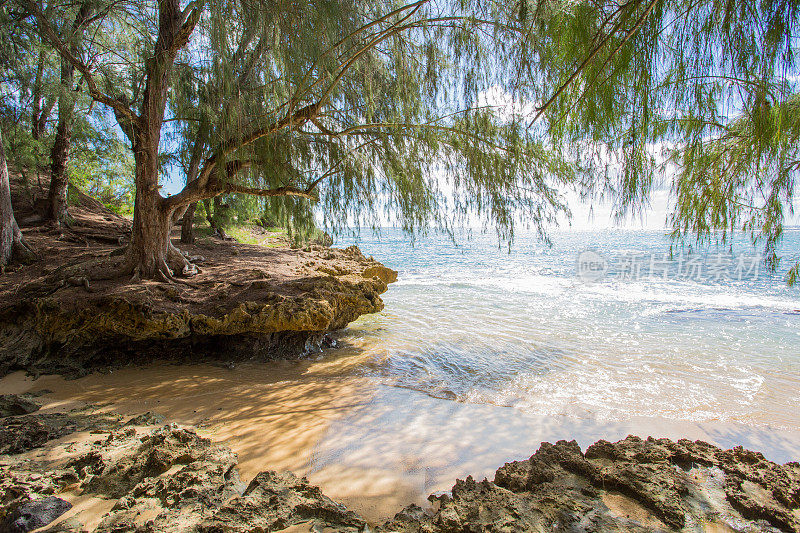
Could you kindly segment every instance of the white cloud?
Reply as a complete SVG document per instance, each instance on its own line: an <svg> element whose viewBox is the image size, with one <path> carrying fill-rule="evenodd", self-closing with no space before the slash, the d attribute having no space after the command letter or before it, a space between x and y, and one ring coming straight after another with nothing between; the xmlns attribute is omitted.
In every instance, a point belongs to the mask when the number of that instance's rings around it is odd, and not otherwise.
<svg viewBox="0 0 800 533"><path fill-rule="evenodd" d="M478 94L477 99L478 105L482 107L492 107L499 118L504 121L509 122L519 118L528 117L535 115L537 106L532 101L521 101L502 87L496 85Z"/></svg>

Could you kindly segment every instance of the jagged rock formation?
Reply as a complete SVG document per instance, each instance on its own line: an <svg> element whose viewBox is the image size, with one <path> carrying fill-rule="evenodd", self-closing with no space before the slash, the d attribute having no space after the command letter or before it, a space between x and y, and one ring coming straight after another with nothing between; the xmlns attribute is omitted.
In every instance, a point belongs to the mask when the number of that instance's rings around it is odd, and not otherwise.
<svg viewBox="0 0 800 533"><path fill-rule="evenodd" d="M11 416L0 419L0 454L19 454L42 446L50 441L78 431L89 430L107 430L118 425L120 417L116 415L89 413L75 413L50 412L44 413L29 414L25 416Z"/></svg>
<svg viewBox="0 0 800 533"><path fill-rule="evenodd" d="M668 531L703 532L749 532L800 531L800 464L779 465L767 460L759 453L736 448L726 451L700 441L657 439L642 439L632 436L616 443L600 441L582 453L576 442L544 443L529 460L509 463L497 470L494 481L457 481L450 494L430 498L438 506L435 512L427 513L415 505L406 509L380 529L387 532L505 531L510 532L645 532Z"/></svg>
<svg viewBox="0 0 800 533"><path fill-rule="evenodd" d="M39 409L40 406L27 397L14 394L2 394L0 397L0 418L5 417L14 416L32 413Z"/></svg>
<svg viewBox="0 0 800 533"><path fill-rule="evenodd" d="M20 505L0 522L0 532L5 533L25 533L48 525L73 507L72 505L64 500L53 496L49 496L44 498L28 501Z"/></svg>
<svg viewBox="0 0 800 533"><path fill-rule="evenodd" d="M210 440L199 436L191 429L169 426L140 429L120 422L104 439L65 448L56 460L24 458L0 460L0 524L17 522L21 508L57 495L67 487L76 487L81 495L117 500L92 531L97 533L157 531L162 532L235 532L276 531L298 524L351 532L363 531L368 525L359 516L323 495L320 489L291 473L263 472L246 485L239 481L236 455L226 448L214 445ZM53 532L86 531L84 516L75 514L57 521L47 530Z"/></svg>
<svg viewBox="0 0 800 533"><path fill-rule="evenodd" d="M100 533L165 532L225 532L316 531L421 533L502 531L507 532L800 532L800 464L777 465L760 454L739 448L724 450L700 441L633 438L614 443L599 441L583 452L575 442L544 443L530 459L508 463L497 470L493 481L458 480L450 493L430 497L433 507L426 510L412 504L382 526L370 525L361 517L325 496L320 489L289 472L263 471L247 484L239 480L236 455L189 429L172 425L157 427L162 419L151 412L125 421L119 416L78 412L70 413L36 413L6 418L20 427L47 423L57 418L63 431L92 429L93 439L69 443L42 442L46 453L29 452L0 456L0 531L27 531L25 524L51 524L46 532L93 531ZM70 508L63 498L66 491L113 502L89 530L80 511L59 516Z"/></svg>
<svg viewBox="0 0 800 533"><path fill-rule="evenodd" d="M355 513L325 496L318 487L309 485L307 479L299 478L290 472L280 473L268 471L257 475L241 496L232 499L209 517L197 525L197 532L213 533L222 531L248 533L254 531L277 531L285 529L295 524L308 524L309 531L314 525L318 528L332 528L336 531L353 532L363 531L367 526L366 522Z"/></svg>

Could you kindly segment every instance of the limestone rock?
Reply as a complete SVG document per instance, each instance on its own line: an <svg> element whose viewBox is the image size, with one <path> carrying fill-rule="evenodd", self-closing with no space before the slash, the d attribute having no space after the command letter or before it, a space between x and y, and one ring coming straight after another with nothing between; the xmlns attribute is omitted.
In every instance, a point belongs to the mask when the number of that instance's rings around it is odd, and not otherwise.
<svg viewBox="0 0 800 533"><path fill-rule="evenodd" d="M11 416L18 416L32 413L38 410L40 406L34 402L22 396L11 394L0 395L0 418Z"/></svg>
<svg viewBox="0 0 800 533"><path fill-rule="evenodd" d="M739 448L724 450L700 441L629 438L614 443L600 440L583 452L576 442L543 443L530 459L507 463L498 469L493 481L458 480L449 493L430 497L432 509L411 505L377 529L383 532L409 533L460 532L559 532L612 533L736 531L746 533L800 532L800 464L780 465L769 461L760 454ZM18 519L12 513L31 502L49 501L60 510L55 499L43 500L77 485L80 494L115 500L95 531L99 533L170 532L340 531L345 532L375 531L361 517L325 496L319 488L289 472L262 471L246 486L238 480L236 455L187 428L172 426L123 425L118 416L115 426L99 421L96 428L112 429L105 439L79 444L59 444L59 453L15 456L0 461L0 520ZM50 532L81 531L80 514L52 524ZM73 419L72 426L87 426L86 420ZM6 419L17 420L43 416L34 414ZM145 415L138 422L156 421Z"/></svg>
<svg viewBox="0 0 800 533"><path fill-rule="evenodd" d="M36 413L22 416L10 417L0 420L0 454L18 454L43 445L49 441L81 429L104 427L108 427L117 423L118 418L114 416L55 413Z"/></svg>
<svg viewBox="0 0 800 533"><path fill-rule="evenodd" d="M99 454L93 452L87 457L82 458L86 463L98 465L90 476L86 476L82 486L83 491L101 494L115 498L121 498L130 492L136 497L151 494L170 494L169 490L159 491L149 479L156 478L174 467L182 467L163 482L162 487L180 480L182 470L191 466L187 473L201 465L207 465L213 470L223 476L230 476L230 472L236 463L235 455L227 449L213 446L210 440L198 436L193 430L164 427L143 437L138 445L120 457L114 446L107 447L108 452ZM109 444L113 444L114 440L135 435L126 429L108 435ZM178 484L185 490L186 486Z"/></svg>
<svg viewBox="0 0 800 533"><path fill-rule="evenodd" d="M398 272L382 265L375 265L365 269L362 274L363 277L368 278L376 277L387 284L395 282L397 280Z"/></svg>
<svg viewBox="0 0 800 533"><path fill-rule="evenodd" d="M56 429L35 418L14 418L3 420L0 424L0 454L17 454L33 448L40 447L49 440L56 438L67 433L64 429Z"/></svg>
<svg viewBox="0 0 800 533"><path fill-rule="evenodd" d="M323 495L318 487L310 485L305 478L299 478L290 472L280 473L268 471L257 475L241 496L233 499L198 526L197 531L207 533L224 532L279 531L295 524L308 522L309 526L322 530L349 531L354 532L361 531L368 525L358 515Z"/></svg>
<svg viewBox="0 0 800 533"><path fill-rule="evenodd" d="M150 412L147 412L132 418L128 420L125 424L125 426L133 426L156 425L162 424L166 418L164 416L159 414Z"/></svg>
<svg viewBox="0 0 800 533"><path fill-rule="evenodd" d="M54 496L50 496L44 498L31 500L22 504L17 507L0 522L0 533L26 533L35 529L43 527L51 523L67 511L72 508L72 505L64 500Z"/></svg>
<svg viewBox="0 0 800 533"><path fill-rule="evenodd" d="M396 273L373 260L366 259L356 246L345 250L327 249L324 256L314 255L322 264L308 260L304 252L279 252L299 265L293 272L280 271L268 279L252 278L254 269L232 266L227 278L194 288L152 286L146 283L118 285L70 298L67 288L50 296L28 297L0 306L0 377L15 369L24 369L33 374L56 373L76 378L92 371L157 360L168 360L182 363L197 362L287 359L300 357L319 350L325 334L342 328L362 315L381 311L384 307L380 296L396 278ZM266 251L251 252L248 265L257 261Z"/></svg>
<svg viewBox="0 0 800 533"><path fill-rule="evenodd" d="M761 454L740 449L722 450L702 441L641 439L633 436L616 443L600 441L582 453L576 442L544 443L529 460L509 463L497 470L494 481L457 481L451 493L431 499L439 505L435 512L424 512L416 506L409 507L380 528L385 532L514 531L548 532L555 531L585 532L730 531L754 532L800 531L800 466L796 463L781 465L766 460Z"/></svg>

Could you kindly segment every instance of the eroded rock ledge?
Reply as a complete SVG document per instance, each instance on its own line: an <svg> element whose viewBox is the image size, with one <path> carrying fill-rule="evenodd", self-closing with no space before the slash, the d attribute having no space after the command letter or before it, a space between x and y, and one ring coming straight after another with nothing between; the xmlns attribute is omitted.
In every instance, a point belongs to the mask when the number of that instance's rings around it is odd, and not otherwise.
<svg viewBox="0 0 800 533"><path fill-rule="evenodd" d="M0 420L0 438L28 430L39 438L19 442L9 455L0 455L0 531L28 531L31 525L49 525L48 531L145 532L374 531L402 533L503 531L508 532L791 532L800 531L800 464L780 465L766 460L761 454L738 448L726 451L700 441L628 438L616 443L599 441L583 452L575 442L544 443L530 459L508 463L497 470L493 481L458 480L450 493L429 498L434 507L426 510L412 504L382 526L372 525L293 473L263 472L248 482L239 479L236 454L196 434L193 429L173 425L157 426L163 418L147 413L125 421L120 417L79 411L59 414L36 412ZM85 525L92 515L68 503L76 497L108 502L91 527ZM92 431L89 438L53 441L72 431ZM43 445L46 454L26 451Z"/></svg>
<svg viewBox="0 0 800 533"><path fill-rule="evenodd" d="M199 267L201 272L186 283L131 282L127 279L93 281L110 272L129 241L131 222L104 207L101 203L77 190L70 211L73 222L69 227L54 228L39 218L34 197L46 194L46 189L14 179L11 184L16 217L37 259L29 265L9 267L0 278L0 378L13 370L25 370L33 374L57 373L75 377L94 370L146 363L153 359L192 362L296 357L320 345L328 332L342 328L361 315L383 310L380 296L398 274L363 254L356 246L342 250L316 245L291 250L283 232L273 234L262 227L251 236L258 245L211 237L200 237L192 246L179 243L180 226L172 228L173 243Z"/></svg>
<svg viewBox="0 0 800 533"><path fill-rule="evenodd" d="M76 376L100 368L145 363L153 359L192 362L213 360L228 361L298 357L322 345L327 333L342 328L360 316L384 309L380 296L396 278L396 273L362 254L356 246L345 249L321 248L303 250L275 249L219 242L195 247L190 252L201 255L203 272L190 285L149 282L100 282L87 289L82 286L68 286L53 292L45 270L40 278L20 284L0 307L0 376L21 369L35 374L54 373Z"/></svg>

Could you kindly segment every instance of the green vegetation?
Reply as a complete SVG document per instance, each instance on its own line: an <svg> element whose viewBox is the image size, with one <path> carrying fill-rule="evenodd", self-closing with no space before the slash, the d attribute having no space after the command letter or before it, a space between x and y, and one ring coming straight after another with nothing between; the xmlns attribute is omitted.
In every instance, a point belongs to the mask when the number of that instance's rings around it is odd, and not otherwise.
<svg viewBox="0 0 800 533"><path fill-rule="evenodd" d="M0 116L14 166L44 169L49 149L53 176L62 123L70 126L69 174L73 181L118 206L133 204L133 238L118 274L165 279L194 270L167 239L165 229L185 212L203 214L215 231L264 216L306 238L318 219L329 232L390 222L414 233L434 226L447 231L475 216L510 241L520 223L546 239L546 228L569 210L564 193L575 190L586 198L611 200L620 217L645 209L654 186L670 185L676 205L672 218L675 238L726 241L731 233L744 231L765 248L770 268L780 260L775 251L794 200L794 179L798 168L795 46L800 4L797 0L642 0L583 2L562 0L367 2L348 0L252 3L239 0L69 1L13 0L0 7L3 40ZM187 186L168 198L158 191L165 173L182 175Z"/></svg>
<svg viewBox="0 0 800 533"><path fill-rule="evenodd" d="M776 268L780 259L776 253L787 214L792 214L798 165L800 123L797 111L798 91L797 34L800 3L794 0L730 1L706 0L633 0L622 3L578 3L549 20L545 34L550 36L538 67L558 89L545 89L538 100L547 103L537 111L538 127L558 145L580 146L580 166L604 178L590 183L593 194L614 200L619 216L645 208L654 185L670 186L675 208L670 219L675 239L724 242L735 232L744 232L764 248L768 268ZM798 272L796 265L788 279L794 283ZM584 58L578 65L568 58Z"/></svg>

